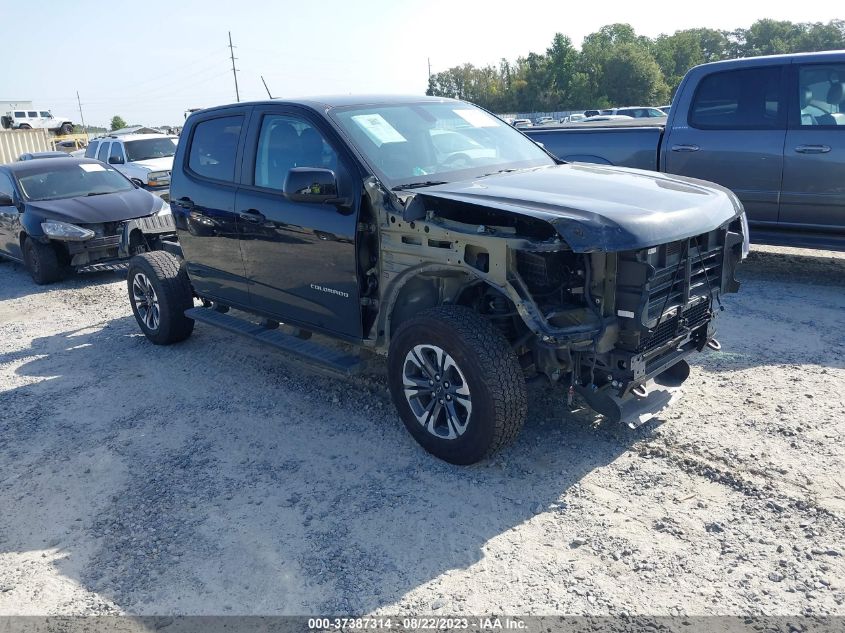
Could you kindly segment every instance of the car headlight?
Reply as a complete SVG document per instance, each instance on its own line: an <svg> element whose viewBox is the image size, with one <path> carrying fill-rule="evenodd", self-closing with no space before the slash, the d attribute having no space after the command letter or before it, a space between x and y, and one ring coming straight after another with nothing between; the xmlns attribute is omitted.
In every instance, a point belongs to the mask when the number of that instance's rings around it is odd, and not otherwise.
<svg viewBox="0 0 845 633"><path fill-rule="evenodd" d="M95 237L94 231L68 223L57 221L49 220L41 223L42 231L49 237L55 239L69 241L85 241Z"/></svg>
<svg viewBox="0 0 845 633"><path fill-rule="evenodd" d="M740 216L740 220L743 234L742 253L742 259L745 259L748 255L750 251L750 238L749 227L746 213L744 210Z"/></svg>
<svg viewBox="0 0 845 633"><path fill-rule="evenodd" d="M160 206L156 213L157 217L158 216L172 215L171 208L169 202L165 201L164 199L160 199Z"/></svg>
<svg viewBox="0 0 845 633"><path fill-rule="evenodd" d="M170 181L170 174L166 171L160 171L156 172L148 172L148 186L160 186L169 185Z"/></svg>

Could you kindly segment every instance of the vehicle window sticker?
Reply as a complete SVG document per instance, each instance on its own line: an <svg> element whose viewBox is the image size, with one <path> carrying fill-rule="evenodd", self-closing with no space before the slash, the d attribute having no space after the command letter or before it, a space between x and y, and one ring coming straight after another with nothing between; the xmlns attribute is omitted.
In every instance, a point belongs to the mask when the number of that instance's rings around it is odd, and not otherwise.
<svg viewBox="0 0 845 633"><path fill-rule="evenodd" d="M354 122L358 125L377 146L387 143L406 142L408 141L378 113L357 115L351 117Z"/></svg>
<svg viewBox="0 0 845 633"><path fill-rule="evenodd" d="M493 117L480 110L470 109L454 109L453 112L459 116L472 126L477 128L490 127L498 127L502 124Z"/></svg>
<svg viewBox="0 0 845 633"><path fill-rule="evenodd" d="M86 172L106 171L105 167L101 165L92 163L88 164L81 164L79 165L82 170Z"/></svg>

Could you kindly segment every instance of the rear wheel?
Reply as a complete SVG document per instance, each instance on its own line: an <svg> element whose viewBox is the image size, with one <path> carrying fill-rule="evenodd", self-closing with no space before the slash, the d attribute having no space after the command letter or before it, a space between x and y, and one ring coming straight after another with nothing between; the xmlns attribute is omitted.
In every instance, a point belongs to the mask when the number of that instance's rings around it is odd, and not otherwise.
<svg viewBox="0 0 845 633"><path fill-rule="evenodd" d="M19 129L31 129L31 126L28 124L21 124L19 127Z"/></svg>
<svg viewBox="0 0 845 633"><path fill-rule="evenodd" d="M64 123L60 128L60 133L63 135L68 135L72 134L73 130L73 128L72 124L68 123Z"/></svg>
<svg viewBox="0 0 845 633"><path fill-rule="evenodd" d="M128 293L134 316L141 329L149 340L156 344L166 345L182 341L188 338L193 330L195 321L183 315L185 311L193 306L192 288L182 261L167 252L157 251L133 257L130 263L127 275Z"/></svg>
<svg viewBox="0 0 845 633"><path fill-rule="evenodd" d="M430 453L450 463L469 464L479 461L514 439L524 423L527 408L525 380L517 359L503 335L483 317L463 306L443 306L427 310L401 325L391 341L388 361L391 396L408 431Z"/></svg>
<svg viewBox="0 0 845 633"><path fill-rule="evenodd" d="M24 263L35 284L43 285L55 282L61 279L63 270L60 264L57 252L51 243L42 243L27 237L23 245Z"/></svg>

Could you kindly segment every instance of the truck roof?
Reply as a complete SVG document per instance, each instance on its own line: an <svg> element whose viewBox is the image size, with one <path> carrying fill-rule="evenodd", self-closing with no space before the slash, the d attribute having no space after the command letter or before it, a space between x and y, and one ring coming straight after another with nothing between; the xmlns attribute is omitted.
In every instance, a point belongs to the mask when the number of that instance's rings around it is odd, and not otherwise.
<svg viewBox="0 0 845 633"><path fill-rule="evenodd" d="M278 98L247 102L224 104L203 109L205 111L228 107L239 106L273 105L285 104L306 106L318 110L325 110L340 107L374 105L391 105L415 103L461 103L454 99L421 95L401 95L369 94L367 95L338 95L316 96L293 98Z"/></svg>
<svg viewBox="0 0 845 633"><path fill-rule="evenodd" d="M754 66L759 65L762 61L765 65L783 63L803 63L845 61L845 50L784 54L743 58L718 61L700 65L694 68L713 67L718 67L722 69L739 68Z"/></svg>

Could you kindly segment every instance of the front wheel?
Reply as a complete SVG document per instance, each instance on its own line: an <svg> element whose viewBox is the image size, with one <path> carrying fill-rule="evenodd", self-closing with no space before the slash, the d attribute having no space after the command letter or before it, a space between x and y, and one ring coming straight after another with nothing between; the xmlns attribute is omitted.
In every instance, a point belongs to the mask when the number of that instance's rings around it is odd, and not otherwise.
<svg viewBox="0 0 845 633"><path fill-rule="evenodd" d="M455 464L472 464L501 448L516 437L525 420L527 407L525 381L518 361L506 339L490 322L471 310L461 306L439 306L425 311L401 325L392 339L388 356L389 384L392 398L407 429L421 446L440 459Z"/></svg>
<svg viewBox="0 0 845 633"><path fill-rule="evenodd" d="M60 134L64 135L68 135L72 134L73 130L73 128L72 124L68 123L64 123L60 128Z"/></svg>
<svg viewBox="0 0 845 633"><path fill-rule="evenodd" d="M63 272L57 253L53 245L49 242L45 244L28 237L23 244L24 263L33 280L36 284L43 285L55 282L61 279Z"/></svg>
<svg viewBox="0 0 845 633"><path fill-rule="evenodd" d="M141 329L149 340L158 345L167 345L185 340L192 334L195 321L185 316L184 312L194 306L190 282L184 267L179 259L165 251L155 251L132 257L127 274L128 293L133 313Z"/></svg>

